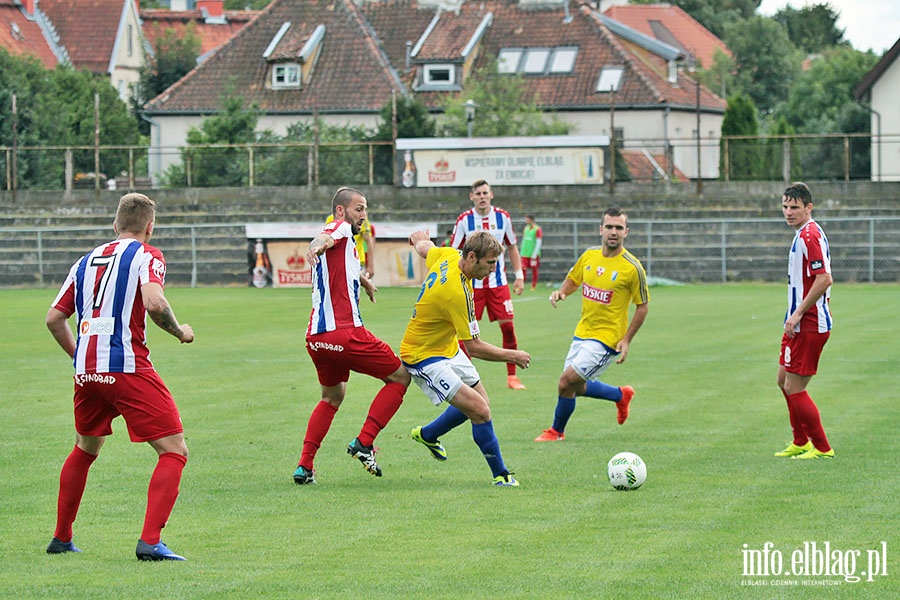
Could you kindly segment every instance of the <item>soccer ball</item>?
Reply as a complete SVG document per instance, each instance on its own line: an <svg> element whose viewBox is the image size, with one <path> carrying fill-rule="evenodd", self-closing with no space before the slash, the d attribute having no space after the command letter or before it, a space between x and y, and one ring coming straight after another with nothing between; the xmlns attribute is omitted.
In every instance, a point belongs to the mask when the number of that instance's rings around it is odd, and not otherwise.
<svg viewBox="0 0 900 600"><path fill-rule="evenodd" d="M634 453L628 452L621 452L612 457L608 463L608 477L611 485L617 490L633 490L639 488L646 480L647 472L646 465L642 459Z"/></svg>

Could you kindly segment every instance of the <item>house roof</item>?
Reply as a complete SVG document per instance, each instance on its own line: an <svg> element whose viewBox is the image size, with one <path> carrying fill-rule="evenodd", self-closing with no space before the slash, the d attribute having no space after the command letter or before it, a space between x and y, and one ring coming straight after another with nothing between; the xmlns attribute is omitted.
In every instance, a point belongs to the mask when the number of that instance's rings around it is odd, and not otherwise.
<svg viewBox="0 0 900 600"><path fill-rule="evenodd" d="M125 5L134 0L40 0L38 7L47 15L65 44L71 62L76 68L88 70L93 73L105 74L109 71L120 23Z"/></svg>
<svg viewBox="0 0 900 600"><path fill-rule="evenodd" d="M696 57L702 67L707 69L712 66L715 53L718 50L730 56L731 52L723 42L678 6L665 3L661 4L650 4L613 6L604 11L604 14L644 34L680 49L687 55Z"/></svg>
<svg viewBox="0 0 900 600"><path fill-rule="evenodd" d="M604 66L624 66L626 72L615 98L616 108L651 109L665 105L675 109L694 110L696 103L696 83L680 71L675 82L669 81L671 63L635 41L635 37L615 35L603 22L600 14L586 5L569 13L560 4L523 6L507 0L467 1L451 12L419 4L414 0L387 0L357 4L352 0L276 0L202 65L145 107L149 113L206 113L218 110L224 82L232 81L245 99L267 112L293 113L324 112L377 112L388 100L392 90L413 94L435 111L449 95L459 95L459 89L434 90L434 85L414 92L415 71L423 63L463 63L469 68L497 58L502 48L577 48L577 55L570 72L523 76L524 86L544 110L605 110L613 100L611 94L596 92L600 72ZM298 90L267 89L267 64L262 54L286 21L297 34L309 35L318 24L326 27L322 50L311 79ZM700 102L703 111L724 112L725 101L701 87Z"/></svg>
<svg viewBox="0 0 900 600"><path fill-rule="evenodd" d="M229 40L249 22L262 11L224 11L224 19L207 19L200 9L181 11L175 11L164 9L140 9L140 16L143 23L142 28L145 37L152 48L156 49L156 43L166 30L170 29L174 31L181 37L189 24L193 24L194 31L201 41L201 56L205 55L219 47Z"/></svg>
<svg viewBox="0 0 900 600"><path fill-rule="evenodd" d="M878 63L874 66L853 91L854 97L858 100L870 93L872 87L885 72L890 68L900 55L900 38L894 44L883 56Z"/></svg>
<svg viewBox="0 0 900 600"><path fill-rule="evenodd" d="M274 0L267 8L226 43L205 62L144 107L150 113L208 114L220 110L222 92L228 85L238 90L247 103L255 103L262 111L272 114L287 113L310 114L314 112L377 112L389 100L392 90L401 91L400 83L373 39L373 35L352 0ZM304 81L300 89L272 89L266 84L269 80L269 64L264 54L285 23L290 24L283 34L293 39L312 34L318 25L326 28L321 51L308 81Z"/></svg>
<svg viewBox="0 0 900 600"><path fill-rule="evenodd" d="M30 55L36 58L47 68L53 68L60 62L34 15L26 16L21 7L16 4L15 0L0 0L0 46L8 50L11 55L18 56Z"/></svg>

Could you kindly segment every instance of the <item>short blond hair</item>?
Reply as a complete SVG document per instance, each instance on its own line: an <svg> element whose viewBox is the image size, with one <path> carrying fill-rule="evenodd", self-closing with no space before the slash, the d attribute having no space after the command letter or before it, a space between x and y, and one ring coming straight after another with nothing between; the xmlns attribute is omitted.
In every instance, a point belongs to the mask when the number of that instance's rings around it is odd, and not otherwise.
<svg viewBox="0 0 900 600"><path fill-rule="evenodd" d="M462 251L462 256L465 258L471 252L475 253L476 261L488 256L499 256L502 252L502 247L500 243L490 232L482 230L483 231L477 231L467 236Z"/></svg>
<svg viewBox="0 0 900 600"><path fill-rule="evenodd" d="M118 232L142 233L155 218L155 202L146 195L138 193L130 193L123 196L119 202L115 219L116 228Z"/></svg>

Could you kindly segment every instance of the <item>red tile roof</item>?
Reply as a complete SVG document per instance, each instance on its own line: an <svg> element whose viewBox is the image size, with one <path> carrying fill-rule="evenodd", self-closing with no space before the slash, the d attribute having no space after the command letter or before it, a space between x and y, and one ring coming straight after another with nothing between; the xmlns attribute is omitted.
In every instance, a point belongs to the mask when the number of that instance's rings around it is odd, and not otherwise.
<svg viewBox="0 0 900 600"><path fill-rule="evenodd" d="M68 52L71 63L77 68L89 70L93 73L102 74L108 73L124 5L127 0L40 0L38 8L46 14L55 27Z"/></svg>
<svg viewBox="0 0 900 600"><path fill-rule="evenodd" d="M0 47L5 48L12 56L22 56L29 55L35 57L46 67L52 69L58 64L58 60L40 27L34 20L27 18L13 0L0 0Z"/></svg>
<svg viewBox="0 0 900 600"><path fill-rule="evenodd" d="M703 68L711 68L716 50L732 55L725 43L710 32L678 6L663 3L655 4L613 6L607 9L604 14L642 33L665 43L672 45L697 58Z"/></svg>
<svg viewBox="0 0 900 600"><path fill-rule="evenodd" d="M602 67L615 64L627 68L615 100L617 108L695 107L695 82L680 72L675 83L668 82L668 64L660 57L611 33L589 6L571 11L571 21L560 4L525 8L506 0L486 0L464 3L457 12L444 12L407 70L407 47L416 47L438 10L433 6L420 6L413 0L387 0L356 5L352 0L275 0L264 12L217 52L212 58L147 106L151 113L179 112L198 113L217 111L224 82L232 81L248 102L255 102L266 112L303 113L314 110L340 112L370 112L379 110L389 99L391 90L399 87L398 77L409 86L418 62L461 62L463 49L488 13L494 17L477 47L476 65L497 57L502 48L577 46L578 52L572 72L524 76L526 91L536 96L539 107L551 110L606 110L611 101L611 94L595 92ZM320 23L326 26L323 48L311 80L300 90L271 90L266 88L267 65L261 54L285 21L308 33ZM701 87L700 102L705 111L725 112L725 101ZM456 91L422 91L414 92L426 105L435 108Z"/></svg>
<svg viewBox="0 0 900 600"><path fill-rule="evenodd" d="M143 24L143 32L151 47L155 49L157 41L167 29L172 29L181 37L189 23L193 23L194 30L201 41L201 56L219 47L229 40L249 22L258 15L261 11L224 11L224 23L216 22L207 23L200 10L174 11L163 9L141 9L140 14Z"/></svg>
<svg viewBox="0 0 900 600"><path fill-rule="evenodd" d="M194 114L205 114L217 111L221 105L221 96L226 86L233 86L248 104L254 103L262 110L270 114L326 112L377 112L388 101L392 90L399 90L399 83L374 41L371 33L352 0L274 0L266 9L202 64L146 106L152 112L170 112ZM273 90L267 86L270 76L267 62L262 55L281 27L288 21L293 28L310 33L320 24L326 28L322 49L309 81L304 81L301 88Z"/></svg>

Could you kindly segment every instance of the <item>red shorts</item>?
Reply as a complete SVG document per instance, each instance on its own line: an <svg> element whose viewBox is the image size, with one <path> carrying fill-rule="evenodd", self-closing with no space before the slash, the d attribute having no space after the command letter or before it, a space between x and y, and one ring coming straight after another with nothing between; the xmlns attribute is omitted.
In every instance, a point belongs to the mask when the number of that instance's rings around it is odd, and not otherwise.
<svg viewBox="0 0 900 600"><path fill-rule="evenodd" d="M522 267L523 271L529 269L534 268L538 268L540 263L540 257L531 258L527 257L522 257L521 259Z"/></svg>
<svg viewBox="0 0 900 600"><path fill-rule="evenodd" d="M490 322L500 320L512 320L514 316L513 311L513 305L510 294L508 285L499 287L493 288L484 287L474 289L475 316L477 320L481 320L486 305Z"/></svg>
<svg viewBox="0 0 900 600"><path fill-rule="evenodd" d="M306 337L308 352L316 368L320 384L328 388L348 381L350 370L383 380L401 367L400 359L387 344L380 340L364 327L351 327Z"/></svg>
<svg viewBox="0 0 900 600"><path fill-rule="evenodd" d="M156 371L142 371L134 373L75 374L74 403L75 429L80 435L96 437L108 436L113 433L111 423L119 414L124 417L131 441L143 443L183 432L182 422L173 398Z"/></svg>
<svg viewBox="0 0 900 600"><path fill-rule="evenodd" d="M788 372L800 376L811 376L816 374L819 360L825 344L829 338L830 332L801 332L795 333L792 339L783 334L779 363Z"/></svg>

